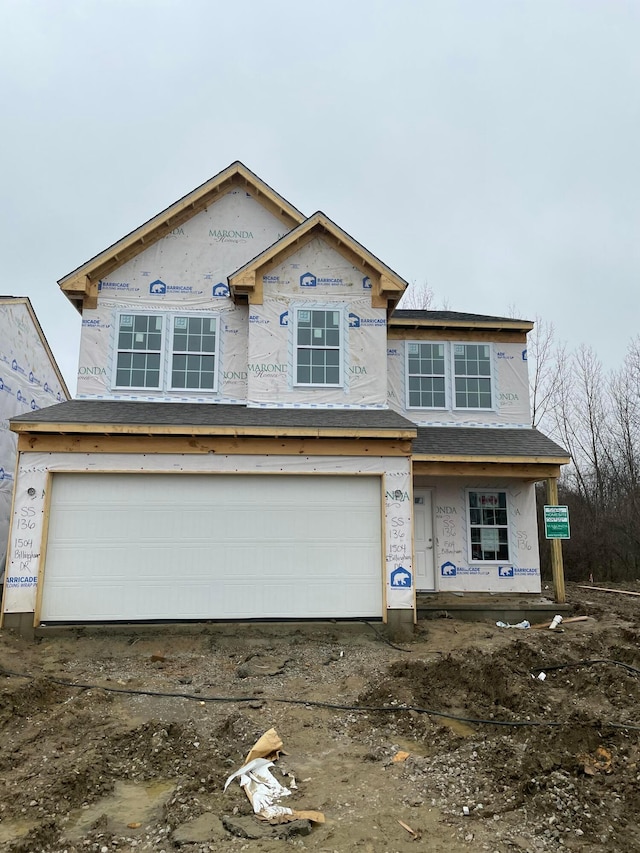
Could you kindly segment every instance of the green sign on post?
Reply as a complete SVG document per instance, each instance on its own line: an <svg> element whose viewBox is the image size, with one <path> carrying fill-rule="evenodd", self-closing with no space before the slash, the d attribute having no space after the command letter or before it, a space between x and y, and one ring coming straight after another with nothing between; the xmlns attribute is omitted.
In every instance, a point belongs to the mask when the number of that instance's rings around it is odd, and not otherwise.
<svg viewBox="0 0 640 853"><path fill-rule="evenodd" d="M570 539L569 517L568 506L556 506L544 505L544 512L545 534L547 539Z"/></svg>

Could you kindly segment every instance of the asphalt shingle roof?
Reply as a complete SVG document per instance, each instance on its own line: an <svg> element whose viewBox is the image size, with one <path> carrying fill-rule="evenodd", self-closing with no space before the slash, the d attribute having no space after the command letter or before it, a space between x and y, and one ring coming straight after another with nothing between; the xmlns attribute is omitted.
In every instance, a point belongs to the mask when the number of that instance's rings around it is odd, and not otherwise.
<svg viewBox="0 0 640 853"><path fill-rule="evenodd" d="M461 312L438 310L400 310L396 309L393 313L388 324L394 325L394 320L427 320L457 322L480 322L517 323L530 322L525 320L517 318L510 318Z"/></svg>
<svg viewBox="0 0 640 853"><path fill-rule="evenodd" d="M11 422L76 424L101 424L170 426L253 427L286 427L344 429L375 429L392 431L415 429L415 424L393 411L386 409L318 409L252 408L240 405L133 401L93 400L71 400L13 418Z"/></svg>
<svg viewBox="0 0 640 853"><path fill-rule="evenodd" d="M536 429L530 429L447 427L418 427L418 437L413 442L413 453L420 455L458 455L503 456L507 457L520 456L524 458L539 457L569 457L568 452Z"/></svg>

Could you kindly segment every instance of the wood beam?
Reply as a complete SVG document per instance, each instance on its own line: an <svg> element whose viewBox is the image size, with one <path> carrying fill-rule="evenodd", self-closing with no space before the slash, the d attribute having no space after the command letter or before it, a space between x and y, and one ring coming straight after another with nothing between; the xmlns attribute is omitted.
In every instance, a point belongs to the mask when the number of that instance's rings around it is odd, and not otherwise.
<svg viewBox="0 0 640 853"><path fill-rule="evenodd" d="M499 330L493 331L469 326L465 328L449 327L445 328L429 327L423 328L397 327L391 324L395 321L392 317L388 330L388 340L440 340L447 341L458 340L483 341L492 342L526 344L527 340L525 333L518 331L509 331Z"/></svg>
<svg viewBox="0 0 640 853"><path fill-rule="evenodd" d="M19 435L18 450L22 452L83 453L117 453L146 455L161 454L206 455L242 455L355 456L409 456L411 452L410 441L375 439L354 441L336 438L318 439L235 438L225 437L150 436L30 435Z"/></svg>
<svg viewBox="0 0 640 853"><path fill-rule="evenodd" d="M415 476L444 477L489 477L526 480L532 482L536 482L559 476L560 466L556 464L535 463L531 461L509 462L495 462L453 461L445 462L416 460L414 455L413 460L413 470Z"/></svg>
<svg viewBox="0 0 640 853"><path fill-rule="evenodd" d="M563 565L562 544L561 540L557 538L549 539L551 548L551 557L555 600L559 603L565 603L566 599L565 590L565 583ZM551 506L558 506L558 481L557 477L551 477L547 479L547 503Z"/></svg>

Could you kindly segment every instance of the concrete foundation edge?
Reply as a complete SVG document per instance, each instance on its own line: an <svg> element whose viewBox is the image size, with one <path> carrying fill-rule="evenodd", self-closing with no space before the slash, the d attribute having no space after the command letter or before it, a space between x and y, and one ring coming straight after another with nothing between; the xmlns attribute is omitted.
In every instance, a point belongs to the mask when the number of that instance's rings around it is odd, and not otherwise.
<svg viewBox="0 0 640 853"><path fill-rule="evenodd" d="M34 616L33 612L25 612L21 613L4 614L3 625L3 630L13 630L26 639L34 639L35 635L34 622Z"/></svg>
<svg viewBox="0 0 640 853"><path fill-rule="evenodd" d="M390 639L395 642L400 641L407 641L413 638L414 628L415 614L413 609L391 609L387 611L387 631Z"/></svg>

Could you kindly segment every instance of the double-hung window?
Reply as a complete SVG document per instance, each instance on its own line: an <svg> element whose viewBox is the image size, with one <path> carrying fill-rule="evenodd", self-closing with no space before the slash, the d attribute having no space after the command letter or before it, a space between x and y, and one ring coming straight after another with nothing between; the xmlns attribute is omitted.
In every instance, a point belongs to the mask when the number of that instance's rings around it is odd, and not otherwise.
<svg viewBox="0 0 640 853"><path fill-rule="evenodd" d="M146 313L123 313L117 316L117 346L114 383L115 389L174 391L190 391L211 392L217 389L217 371L218 317L202 314Z"/></svg>
<svg viewBox="0 0 640 853"><path fill-rule="evenodd" d="M509 562L508 516L507 511L507 496L505 491L474 491L468 491L470 559L474 562Z"/></svg>
<svg viewBox="0 0 640 853"><path fill-rule="evenodd" d="M492 345L476 343L406 341L406 387L407 409L493 410L493 388Z"/></svg>
<svg viewBox="0 0 640 853"><path fill-rule="evenodd" d="M456 409L492 409L491 369L491 346L487 344L467 344L457 343L453 345L454 385L454 400Z"/></svg>
<svg viewBox="0 0 640 853"><path fill-rule="evenodd" d="M408 342L407 350L408 406L412 408L445 408L446 401L445 384L445 344L439 343Z"/></svg>
<svg viewBox="0 0 640 853"><path fill-rule="evenodd" d="M215 390L216 364L216 318L205 316L174 316L173 321L171 355L171 389L205 390L210 391Z"/></svg>
<svg viewBox="0 0 640 853"><path fill-rule="evenodd" d="M342 328L343 322L341 309L296 309L295 342L295 384L311 386L342 386Z"/></svg>
<svg viewBox="0 0 640 853"><path fill-rule="evenodd" d="M118 332L115 386L119 388L144 389L159 389L161 385L161 369L164 329L164 319L162 315L128 314L120 314L118 324Z"/></svg>

